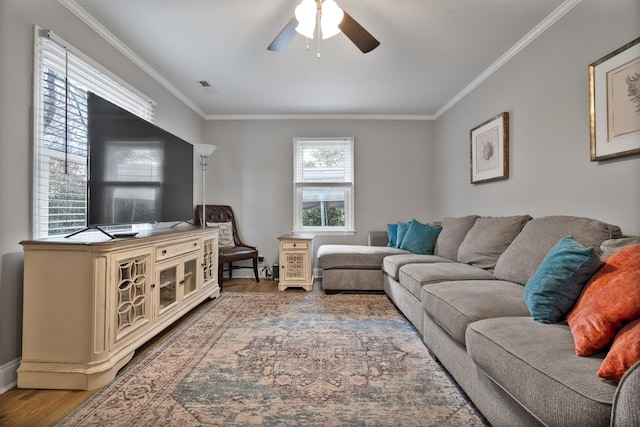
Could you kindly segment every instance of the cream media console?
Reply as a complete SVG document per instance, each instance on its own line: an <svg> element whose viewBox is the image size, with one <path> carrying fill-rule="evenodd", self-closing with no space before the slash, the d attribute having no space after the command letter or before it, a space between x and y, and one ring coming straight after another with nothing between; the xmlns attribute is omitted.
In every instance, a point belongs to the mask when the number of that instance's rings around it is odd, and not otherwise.
<svg viewBox="0 0 640 427"><path fill-rule="evenodd" d="M17 374L19 388L88 390L101 387L113 379L118 371L132 358L135 350L207 298L215 298L221 293L217 278L218 266L218 228L173 230L144 232L135 237L105 241L86 241L80 235L69 238L23 241L24 255L24 291L22 359Z"/></svg>

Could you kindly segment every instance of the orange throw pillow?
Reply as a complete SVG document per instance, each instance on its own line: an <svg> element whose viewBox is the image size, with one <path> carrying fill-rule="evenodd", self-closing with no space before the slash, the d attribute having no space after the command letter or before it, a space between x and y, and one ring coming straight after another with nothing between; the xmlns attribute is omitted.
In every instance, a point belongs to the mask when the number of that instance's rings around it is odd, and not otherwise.
<svg viewBox="0 0 640 427"><path fill-rule="evenodd" d="M600 367L597 373L598 376L618 383L626 371L633 365L640 360L640 317L624 326L615 337L612 346Z"/></svg>
<svg viewBox="0 0 640 427"><path fill-rule="evenodd" d="M568 316L567 320L574 339L576 354L580 356L589 356L596 353L610 343L623 324L640 316L640 245L632 245L621 250L605 260L601 267L589 280L575 306Z"/></svg>

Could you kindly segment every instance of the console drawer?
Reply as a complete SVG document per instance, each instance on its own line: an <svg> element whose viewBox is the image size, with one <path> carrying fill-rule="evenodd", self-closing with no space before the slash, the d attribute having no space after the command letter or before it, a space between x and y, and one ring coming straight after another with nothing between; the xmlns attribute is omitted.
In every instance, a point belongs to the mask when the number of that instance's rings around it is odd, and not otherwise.
<svg viewBox="0 0 640 427"><path fill-rule="evenodd" d="M199 250L201 247L200 239L192 239L180 242L167 245L163 246L158 246L156 249L156 261L160 261L166 259L186 253L196 250Z"/></svg>

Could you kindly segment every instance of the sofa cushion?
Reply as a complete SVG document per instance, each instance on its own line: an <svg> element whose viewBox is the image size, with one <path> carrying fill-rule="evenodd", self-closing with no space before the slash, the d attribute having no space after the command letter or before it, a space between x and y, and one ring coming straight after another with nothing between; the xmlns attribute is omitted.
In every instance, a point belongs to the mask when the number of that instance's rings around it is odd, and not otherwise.
<svg viewBox="0 0 640 427"><path fill-rule="evenodd" d="M439 256L447 258L451 260L457 261L458 257L458 251L460 246L468 232L473 226L479 215L468 215L470 216L458 217L445 217L442 222L442 230L437 239L433 254Z"/></svg>
<svg viewBox="0 0 640 427"><path fill-rule="evenodd" d="M618 383L628 369L640 360L640 317L625 325L618 333L614 339L613 343L597 373L601 377Z"/></svg>
<svg viewBox="0 0 640 427"><path fill-rule="evenodd" d="M573 310L569 313L567 320L573 334L576 354L586 356L593 354L608 345L620 329L622 325L640 316L640 245L633 245L623 249L610 257L603 263L601 268L594 274L585 287Z"/></svg>
<svg viewBox="0 0 640 427"><path fill-rule="evenodd" d="M395 248L399 248L409 227L409 222L398 222L397 224L396 235Z"/></svg>
<svg viewBox="0 0 640 427"><path fill-rule="evenodd" d="M388 237L388 241L387 246L392 247L396 247L398 246L397 241L397 233L398 225L399 224L396 223L392 224L387 224Z"/></svg>
<svg viewBox="0 0 640 427"><path fill-rule="evenodd" d="M381 246L349 245L322 245L317 249L318 267L325 269L339 268L348 269L381 269L383 260L385 256L397 254L406 254L408 251L396 248Z"/></svg>
<svg viewBox="0 0 640 427"><path fill-rule="evenodd" d="M601 259L605 260L615 253L624 248L633 245L640 244L640 236L628 236L626 237L618 238L606 240L602 243L600 247L601 253Z"/></svg>
<svg viewBox="0 0 640 427"><path fill-rule="evenodd" d="M587 218L568 216L548 216L533 219L526 224L521 232L499 258L494 271L496 278L519 283L524 285L535 272L550 249L563 237L570 235L583 246L593 246L599 253L599 247L605 240L620 237L622 233L619 227L595 220Z"/></svg>
<svg viewBox="0 0 640 427"><path fill-rule="evenodd" d="M546 425L563 426L608 426L613 398L617 387L612 383L603 381L595 374L602 361L603 355L586 358L575 356L570 330L563 324L544 324L536 322L530 317L486 319L470 324L466 336L467 349L471 358L483 372Z"/></svg>
<svg viewBox="0 0 640 427"><path fill-rule="evenodd" d="M399 271L402 266L409 264L434 263L453 263L454 261L440 256L432 255L425 255L410 253L411 254L390 255L384 258L382 267L384 272L393 279L397 281L399 280Z"/></svg>
<svg viewBox="0 0 640 427"><path fill-rule="evenodd" d="M425 284L459 280L488 280L493 279L493 275L487 271L466 264L446 262L447 263L437 263L409 264L400 268L399 275L399 283L419 300L421 297L421 289Z"/></svg>
<svg viewBox="0 0 640 427"><path fill-rule="evenodd" d="M569 235L559 241L546 255L538 269L526 284L524 291L524 298L534 320L544 323L555 323L564 320L575 304L583 288L589 279L600 266L601 262L593 247L584 248Z"/></svg>
<svg viewBox="0 0 640 427"><path fill-rule="evenodd" d="M423 287L421 301L426 314L428 315L459 343L465 346L465 332L469 324L478 320L497 317L528 316L529 312L523 298L523 289L521 285L510 282L493 280L465 280L430 284Z"/></svg>
<svg viewBox="0 0 640 427"><path fill-rule="evenodd" d="M410 223L407 231L399 247L417 254L429 255L433 254L433 249L435 245L437 237L442 229L440 226L432 226L427 224L423 224L414 219Z"/></svg>
<svg viewBox="0 0 640 427"><path fill-rule="evenodd" d="M460 246L458 253L458 261L472 265L481 268L492 270L496 265L497 260L531 218L528 214L519 216L499 217L481 217L476 220L473 226L466 235Z"/></svg>

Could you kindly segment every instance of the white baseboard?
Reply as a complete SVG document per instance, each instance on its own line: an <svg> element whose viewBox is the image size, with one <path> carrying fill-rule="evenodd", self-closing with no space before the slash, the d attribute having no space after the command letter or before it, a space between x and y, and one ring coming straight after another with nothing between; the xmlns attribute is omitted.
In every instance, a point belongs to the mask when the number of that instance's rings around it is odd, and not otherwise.
<svg viewBox="0 0 640 427"><path fill-rule="evenodd" d="M5 364L0 367L0 395L7 391L13 388L17 385L17 370L22 359L18 358Z"/></svg>

